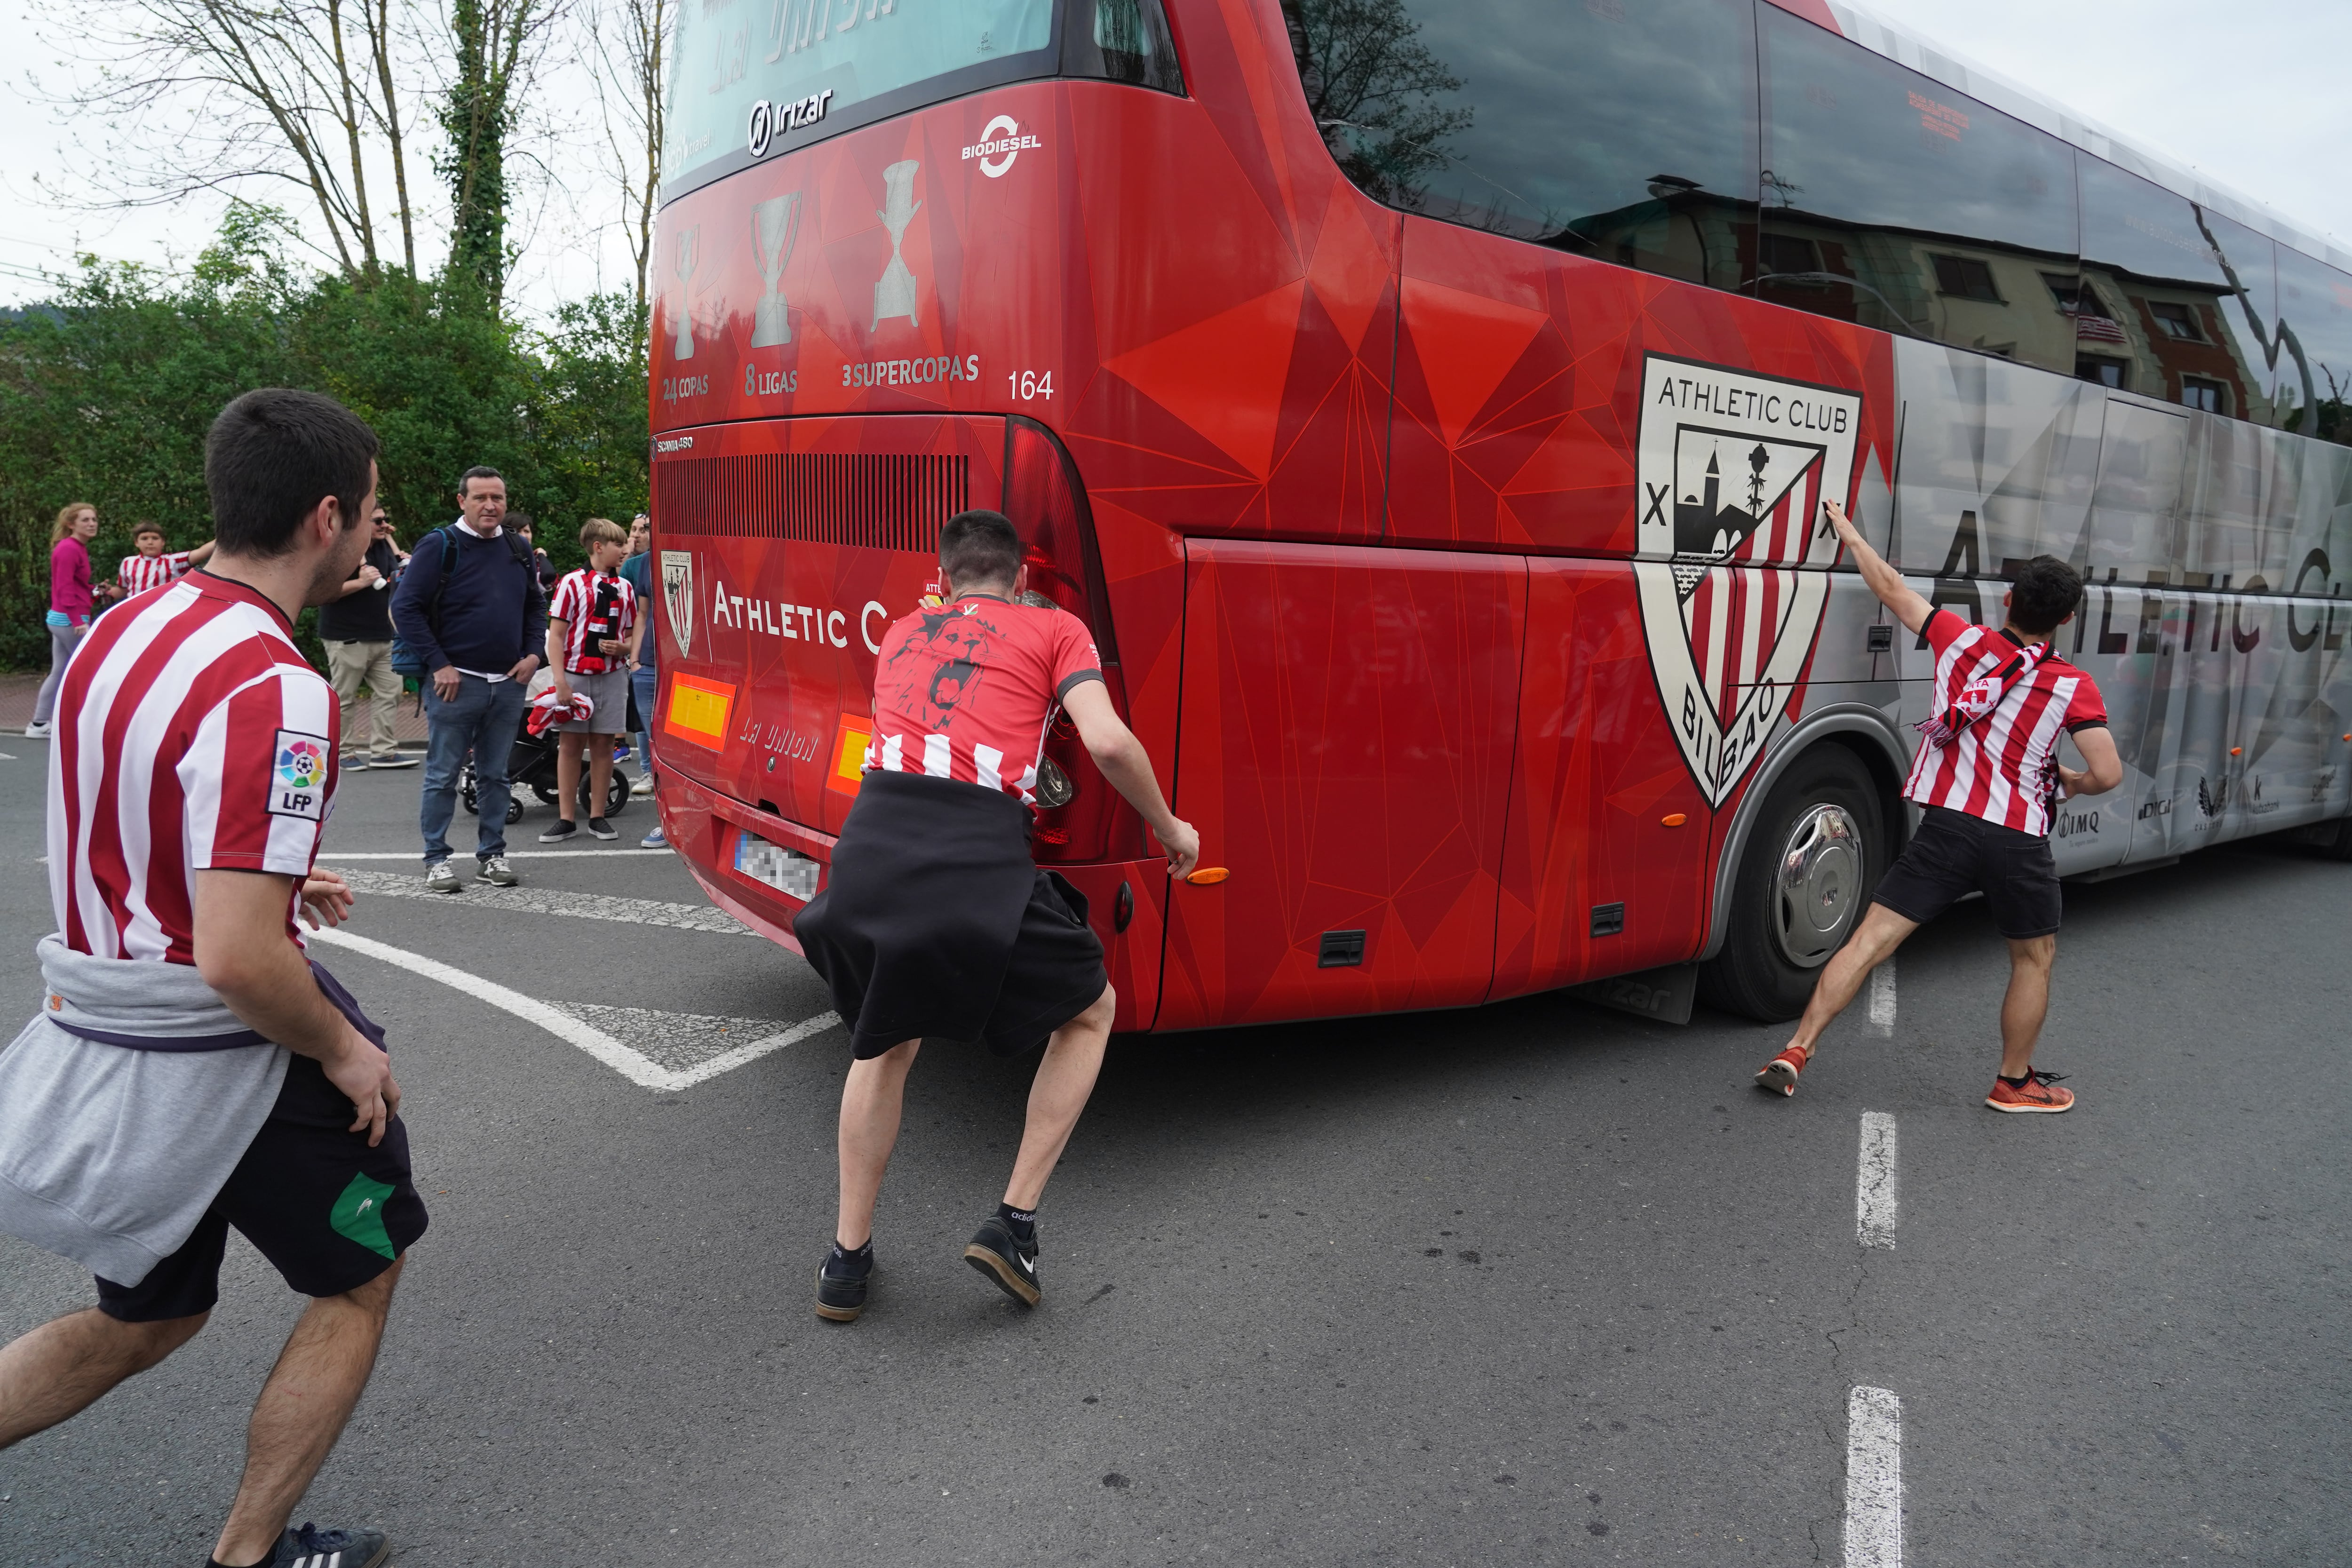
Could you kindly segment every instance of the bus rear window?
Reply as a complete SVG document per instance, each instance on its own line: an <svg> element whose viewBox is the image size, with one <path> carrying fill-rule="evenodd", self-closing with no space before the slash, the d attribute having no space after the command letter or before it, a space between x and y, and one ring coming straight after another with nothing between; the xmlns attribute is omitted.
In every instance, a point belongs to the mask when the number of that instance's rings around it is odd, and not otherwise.
<svg viewBox="0 0 2352 1568"><path fill-rule="evenodd" d="M663 177L666 197L789 149L815 132L877 120L1003 82L1056 74L1055 0L687 0L678 10L665 124Z"/></svg>

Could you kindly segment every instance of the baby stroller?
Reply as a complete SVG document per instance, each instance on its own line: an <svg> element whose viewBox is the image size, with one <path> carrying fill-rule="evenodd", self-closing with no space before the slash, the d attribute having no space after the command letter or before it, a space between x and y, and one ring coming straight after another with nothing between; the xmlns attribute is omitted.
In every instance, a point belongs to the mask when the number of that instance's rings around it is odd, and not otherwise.
<svg viewBox="0 0 2352 1568"><path fill-rule="evenodd" d="M519 821L525 811L520 796L526 786L545 805L558 805L559 731L552 727L539 734L530 733L527 709L509 758L510 795L505 820L510 825ZM595 811L589 801L589 759L583 752L579 802L581 817L618 816L630 802L630 782L616 764L626 751L625 736L616 746L616 763L610 775L603 812ZM470 756L460 770L459 793L467 814L479 816L478 794L473 762Z"/></svg>

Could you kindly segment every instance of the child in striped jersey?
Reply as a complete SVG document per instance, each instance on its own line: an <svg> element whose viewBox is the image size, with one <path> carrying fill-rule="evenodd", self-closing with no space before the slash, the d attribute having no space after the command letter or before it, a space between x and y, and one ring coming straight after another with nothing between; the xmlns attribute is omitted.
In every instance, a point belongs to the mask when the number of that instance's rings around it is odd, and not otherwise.
<svg viewBox="0 0 2352 1568"><path fill-rule="evenodd" d="M1997 631L1934 606L1870 547L1837 501L1823 509L1874 595L1936 652L1934 709L1903 794L1923 809L1918 831L1880 884L1858 930L1824 968L1791 1043L1757 1075L1759 1087L1790 1096L1826 1026L1852 1001L1869 973L1920 926L1971 891L1980 891L2011 951L2011 977L2001 1012L2002 1061L1986 1105L2006 1112L2063 1112L2074 1103L2074 1092L2055 1086L2059 1075L2034 1070L2032 1058L2045 1016L2063 899L2047 837L2052 799L2103 794L2122 782L2122 767L2095 681L2053 652L2050 638L2075 612L2083 596L2081 577L2070 565L2044 554L2023 564L2004 599L2006 624ZM2057 762L2057 744L2071 733L2087 766L2073 770Z"/></svg>
<svg viewBox="0 0 2352 1568"><path fill-rule="evenodd" d="M159 523L144 521L134 529L133 541L136 553L121 559L113 595L118 601L167 584L205 563L214 552L214 543L209 541L187 552L169 552L166 535Z"/></svg>

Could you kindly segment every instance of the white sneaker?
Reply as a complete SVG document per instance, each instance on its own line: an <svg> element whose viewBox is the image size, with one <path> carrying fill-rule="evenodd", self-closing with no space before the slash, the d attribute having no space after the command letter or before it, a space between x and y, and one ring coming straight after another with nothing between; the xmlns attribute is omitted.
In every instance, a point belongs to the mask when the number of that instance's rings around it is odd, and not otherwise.
<svg viewBox="0 0 2352 1568"><path fill-rule="evenodd" d="M434 864L429 868L425 879L427 890L436 893L456 893L461 889L461 882L456 868L446 860Z"/></svg>
<svg viewBox="0 0 2352 1568"><path fill-rule="evenodd" d="M655 792L655 786L652 775L648 773L641 773L632 783L630 790L632 796L641 797L651 796Z"/></svg>
<svg viewBox="0 0 2352 1568"><path fill-rule="evenodd" d="M49 737L51 731L51 725L47 723L28 722L22 732L26 739L42 739Z"/></svg>

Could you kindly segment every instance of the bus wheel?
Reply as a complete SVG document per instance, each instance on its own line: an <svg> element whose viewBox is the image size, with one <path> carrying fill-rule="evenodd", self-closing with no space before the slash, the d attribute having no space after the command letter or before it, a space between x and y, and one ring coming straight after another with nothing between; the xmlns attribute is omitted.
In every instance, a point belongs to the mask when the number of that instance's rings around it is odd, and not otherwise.
<svg viewBox="0 0 2352 1568"><path fill-rule="evenodd" d="M1724 946L1700 971L1701 995L1711 1005L1767 1022L1787 1021L1802 1013L1822 967L1847 939L1886 864L1880 795L1863 763L1841 745L1822 744L1796 761L1775 784L1753 824L1737 875Z"/></svg>
<svg viewBox="0 0 2352 1568"><path fill-rule="evenodd" d="M2312 831L2311 841L2324 858L2340 861L2352 861L2352 817L2347 817Z"/></svg>

